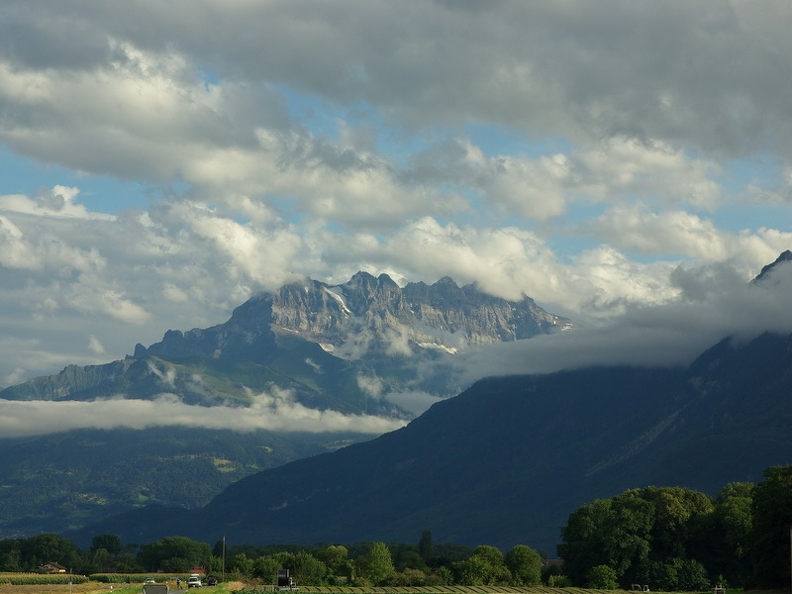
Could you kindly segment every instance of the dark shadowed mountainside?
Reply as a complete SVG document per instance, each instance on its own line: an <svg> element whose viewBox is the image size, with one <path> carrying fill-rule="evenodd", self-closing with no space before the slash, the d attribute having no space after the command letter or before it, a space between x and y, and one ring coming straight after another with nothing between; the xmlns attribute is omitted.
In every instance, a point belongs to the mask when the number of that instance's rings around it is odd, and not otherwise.
<svg viewBox="0 0 792 594"><path fill-rule="evenodd" d="M87 424L69 432L55 425L50 435L31 434L20 437L0 436L0 539L76 529L105 517L148 504L193 508L204 505L225 487L246 475L369 438L374 434L354 424L359 415L389 419L389 428L416 416L416 397L420 404L455 395L464 387L448 370L447 359L466 348L522 339L571 328L569 321L544 311L527 296L515 302L487 295L471 284L460 288L448 276L431 285L420 282L400 287L385 274L376 277L361 271L344 284L332 285L309 279L284 286L276 292L258 294L236 308L228 321L206 329L168 330L161 341L148 347L138 344L131 356L102 365L68 366L58 375L40 377L0 390L0 399L34 404L44 411L68 402L127 401L144 402L164 400L192 406L189 424L163 412L162 420L116 418L98 428ZM307 432L294 422L290 430L278 430L278 423L267 424L267 418L297 410L296 416L329 411L353 420L342 429L326 423ZM240 424L228 423L218 430L218 408L233 410L228 418L261 415L263 427L245 433L234 431ZM268 405L253 412L248 409L273 393Z"/></svg>
<svg viewBox="0 0 792 594"><path fill-rule="evenodd" d="M765 467L792 461L792 339L786 335L764 334L743 345L727 339L707 350L687 369L600 368L533 376L484 379L457 397L440 402L404 428L370 441L252 475L231 485L204 508L192 511L149 507L99 523L70 536L87 543L93 534L112 532L128 542L148 542L174 533L213 543L225 535L231 542L255 544L280 543L352 542L361 540L414 541L425 527L431 529L435 539L471 545L488 544L506 548L520 542L552 553L567 515L585 501L614 495L628 488L650 485L679 485L712 493L731 481L759 481Z"/></svg>

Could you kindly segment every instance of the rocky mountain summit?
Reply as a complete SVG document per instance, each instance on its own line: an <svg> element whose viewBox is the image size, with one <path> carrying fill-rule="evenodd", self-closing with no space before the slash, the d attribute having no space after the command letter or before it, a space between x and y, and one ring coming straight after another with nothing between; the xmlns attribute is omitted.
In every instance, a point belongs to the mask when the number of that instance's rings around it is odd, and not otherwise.
<svg viewBox="0 0 792 594"><path fill-rule="evenodd" d="M112 432L91 428L54 435L14 439L0 437L0 459L5 488L0 493L0 538L77 528L89 522L147 504L192 508L203 505L230 483L257 471L372 438L372 427L395 427L407 422L436 401L457 395L467 385L454 377L454 352L571 328L568 320L545 312L528 297L512 302L487 295L471 285L460 287L447 277L433 284L411 283L402 288L386 275L376 277L361 271L344 284L332 285L309 279L254 296L236 308L228 321L206 329L168 330L161 341L146 347L138 343L132 355L100 365L69 365L57 375L38 377L0 391L0 399L22 401L160 401L189 406L190 418L206 416L206 420L141 429L127 428L122 419ZM231 408L250 409L262 428L246 433L220 428L211 420ZM323 418L321 430L300 430L299 419ZM278 428L285 418L292 430ZM352 419L350 424L325 419Z"/></svg>
<svg viewBox="0 0 792 594"><path fill-rule="evenodd" d="M324 351L342 359L353 360L369 356L410 357L424 351L455 353L467 347L521 339L571 329L572 325L568 319L546 312L526 295L519 301L511 301L485 294L472 284L460 287L448 276L431 285L422 282L408 283L403 289L385 273L376 277L366 272L358 272L345 284L331 285L311 279L286 285L275 292L259 294L235 310L228 323L207 330L169 331L162 341L146 349L141 345L136 346L135 359L150 354L170 356L261 357L268 350L263 347L295 337L320 345Z"/></svg>
<svg viewBox="0 0 792 594"><path fill-rule="evenodd" d="M295 401L310 408L346 413L408 418L415 413L388 395L419 392L436 399L452 396L464 388L450 376L450 357L464 349L571 329L569 320L546 312L525 295L521 301L510 301L485 294L473 285L460 287L448 276L431 285L420 282L401 287L385 274L376 277L359 271L347 283L332 285L309 279L284 286L274 292L259 293L235 309L229 321L206 329L168 330L159 342L146 347L139 343L126 359L85 367L70 365L57 375L32 379L0 391L0 398L15 400L90 400L101 398L153 399L165 394L178 397L183 403L207 406L249 404L254 396L275 387L292 395Z"/></svg>

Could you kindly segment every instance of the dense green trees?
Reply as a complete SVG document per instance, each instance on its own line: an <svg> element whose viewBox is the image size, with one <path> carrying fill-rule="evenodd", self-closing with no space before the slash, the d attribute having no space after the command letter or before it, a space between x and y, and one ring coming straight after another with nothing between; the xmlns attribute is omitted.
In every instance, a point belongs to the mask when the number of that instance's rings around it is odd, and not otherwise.
<svg viewBox="0 0 792 594"><path fill-rule="evenodd" d="M750 564L749 555L753 517L752 506L754 485L750 483L732 483L723 488L716 497L713 512L700 518L691 536L690 550L695 551L695 558L705 566L715 582L738 585L746 584L750 576Z"/></svg>
<svg viewBox="0 0 792 594"><path fill-rule="evenodd" d="M497 548L486 545L481 545L475 549L472 555L466 560L455 563L452 567L455 584L477 585L508 585L511 580L511 574L505 564L503 553Z"/></svg>
<svg viewBox="0 0 792 594"><path fill-rule="evenodd" d="M598 500L583 506L570 515L568 523L562 530L563 544L559 545L558 552L565 561L564 572L576 584L585 585L590 582L592 570L596 567L610 567L622 587L630 587L631 583L652 584L655 589L678 590L692 590L708 587L707 573L701 571L702 565L692 558L691 542L699 524L714 511L714 504L710 497L697 491L676 487L649 487L642 489L634 489L607 500Z"/></svg>
<svg viewBox="0 0 792 594"><path fill-rule="evenodd" d="M196 542L186 537L172 536L144 545L137 556L140 563L147 571L152 571L162 570L168 572L188 572L192 567L208 565L211 556L211 550L208 544Z"/></svg>
<svg viewBox="0 0 792 594"><path fill-rule="evenodd" d="M39 566L45 563L54 561L68 568L80 567L82 560L81 551L70 541L54 534L43 534L24 539L16 539L0 541L0 570L7 571L33 571Z"/></svg>
<svg viewBox="0 0 792 594"><path fill-rule="evenodd" d="M790 585L790 558L789 549L792 538L792 466L779 466L767 469L764 473L764 479L755 486L752 508L753 516L751 556L753 570L752 574L751 585L760 588L771 588ZM780 553L786 551L786 556Z"/></svg>
<svg viewBox="0 0 792 594"><path fill-rule="evenodd" d="M790 578L789 527L792 523L792 466L767 468L760 484L736 483L725 486L715 498L694 490L677 487L649 487L629 490L614 497L585 504L572 513L562 531L562 541L557 550L564 561L563 572L574 584L584 586L605 575L602 566L612 569L619 585L628 589L633 584L649 584L653 589L689 591L707 589L716 583L738 586L750 585L766 588L787 586Z"/></svg>
<svg viewBox="0 0 792 594"><path fill-rule="evenodd" d="M526 545L518 545L506 552L484 544L473 549L450 543L433 543L428 529L415 544L373 542L338 545L237 546L226 549L225 542L218 542L214 547L175 535L142 546L124 545L116 535L104 534L94 537L90 549L82 551L65 538L52 534L0 541L0 571L32 571L45 562L54 561L83 574L102 572L133 573L161 571L180 574L202 565L211 574L258 579L262 584L271 585L279 568L288 568L298 585L408 585L413 586L468 585L529 586L544 582L552 586L578 585L606 589L647 584L654 590L706 591L716 583L733 587L786 588L790 578L790 527L792 523L792 466L767 468L760 484L734 483L727 485L714 497L681 487L649 487L628 490L611 498L591 501L571 513L562 531L562 542L557 549L564 563L543 566L542 556Z"/></svg>

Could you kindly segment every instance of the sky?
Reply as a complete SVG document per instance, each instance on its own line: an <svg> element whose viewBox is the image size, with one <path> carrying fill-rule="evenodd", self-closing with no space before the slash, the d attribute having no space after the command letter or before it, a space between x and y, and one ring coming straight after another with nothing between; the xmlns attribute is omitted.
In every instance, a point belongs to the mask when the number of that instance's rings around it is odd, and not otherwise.
<svg viewBox="0 0 792 594"><path fill-rule="evenodd" d="M573 319L575 335L527 345L508 346L495 358L471 354L466 364L472 378L499 370L531 372L596 362L682 361L725 333L791 326L783 299L744 288L760 269L792 246L792 35L792 4L784 0L664 0L550 0L542 3L501 0L123 0L3 0L0 17L0 387L75 365L104 364L160 340L167 329L189 330L223 323L249 296L304 277L341 284L358 270L389 274L398 282L433 282L446 275L508 299L528 295L546 310Z"/></svg>

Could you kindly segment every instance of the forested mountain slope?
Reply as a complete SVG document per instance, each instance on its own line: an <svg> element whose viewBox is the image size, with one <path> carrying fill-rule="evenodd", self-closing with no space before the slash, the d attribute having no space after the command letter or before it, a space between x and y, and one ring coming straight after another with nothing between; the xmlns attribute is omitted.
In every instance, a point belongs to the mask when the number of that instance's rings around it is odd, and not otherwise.
<svg viewBox="0 0 792 594"><path fill-rule="evenodd" d="M427 527L438 541L453 541L469 545L490 544L505 548L520 542L553 553L560 528L571 511L584 502L616 494L628 488L649 485L680 485L712 493L731 481L758 481L765 467L792 461L792 398L792 340L786 335L764 334L744 345L725 340L704 353L687 369L598 368L536 376L483 379L457 397L440 402L404 428L370 441L249 476L231 485L202 510L185 511L148 508L92 526L72 536L86 540L93 534L112 532L131 542L148 542L172 533L213 542L223 537L251 544L280 543L350 542L359 540L412 541Z"/></svg>
<svg viewBox="0 0 792 594"><path fill-rule="evenodd" d="M138 344L126 359L88 366L69 365L59 374L37 378L0 390L1 400L22 402L51 416L64 407L65 402L95 403L121 400L144 404L124 407L125 414L69 431L55 424L48 436L37 426L34 434L21 437L0 436L0 538L76 529L90 522L146 504L192 508L203 505L230 483L254 472L370 438L409 419L428 402L455 395L464 387L449 371L448 358L469 347L523 339L571 328L568 320L544 311L527 296L513 302L486 294L473 285L459 287L448 276L430 285L420 282L400 286L387 276L358 272L346 283L331 285L310 279L286 285L274 292L257 294L235 309L228 321L209 328L167 331L161 341L146 347ZM290 417L285 424L266 420L280 415L317 418L328 411L346 423L315 423L309 432ZM135 411L154 406L163 411L156 420L135 418ZM232 420L257 415L264 418L256 431ZM357 420L364 416L374 420L364 429ZM184 405L177 414L170 413L173 402ZM222 425L216 417L233 419Z"/></svg>

